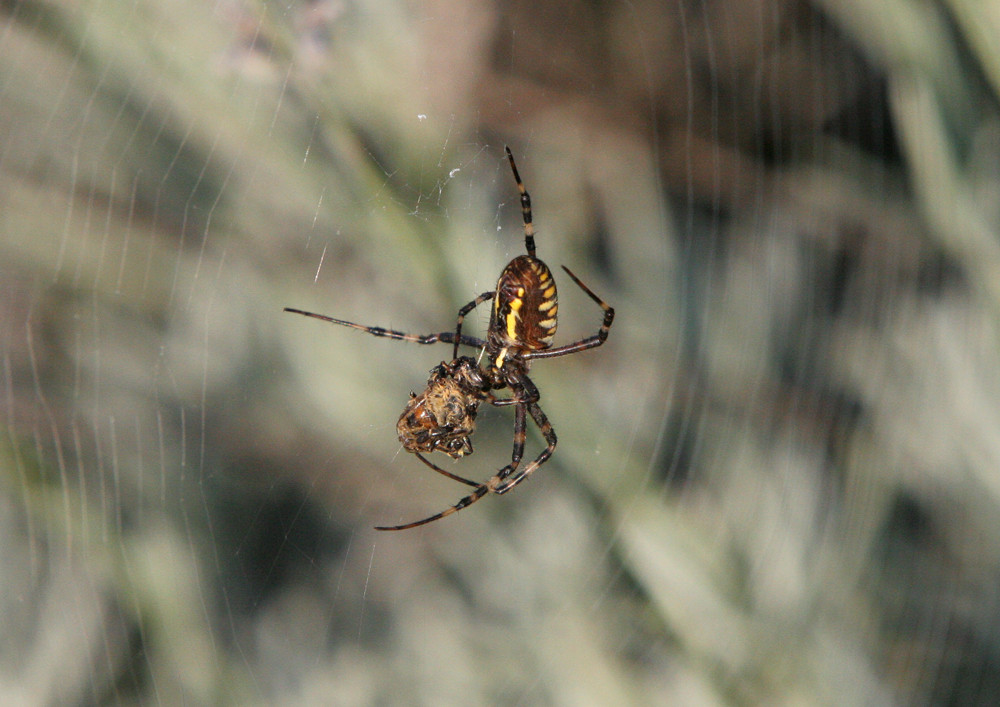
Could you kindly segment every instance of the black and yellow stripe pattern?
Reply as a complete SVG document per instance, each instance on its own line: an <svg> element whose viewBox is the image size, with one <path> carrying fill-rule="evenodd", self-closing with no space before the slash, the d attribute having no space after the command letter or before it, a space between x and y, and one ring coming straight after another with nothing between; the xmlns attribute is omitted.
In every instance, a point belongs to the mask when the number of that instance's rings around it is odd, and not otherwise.
<svg viewBox="0 0 1000 707"><path fill-rule="evenodd" d="M519 256L509 263L498 280L487 338L488 347L496 352L491 361L498 368L502 368L505 360L512 354L520 355L549 348L557 331L558 301L556 284L548 267L541 261L530 256Z"/></svg>

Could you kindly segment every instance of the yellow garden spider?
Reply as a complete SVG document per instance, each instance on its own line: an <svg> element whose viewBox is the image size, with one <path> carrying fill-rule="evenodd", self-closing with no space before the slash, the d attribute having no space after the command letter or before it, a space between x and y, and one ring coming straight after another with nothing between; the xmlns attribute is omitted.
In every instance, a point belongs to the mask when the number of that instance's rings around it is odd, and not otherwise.
<svg viewBox="0 0 1000 707"><path fill-rule="evenodd" d="M395 526L377 526L376 530L403 530L426 524L457 512L491 492L501 496L522 482L550 458L557 444L556 434L538 403L541 395L527 374L532 360L562 356L600 346L607 338L614 316L614 310L563 265L566 274L605 312L598 333L567 345L550 348L557 326L558 307L556 286L549 268L536 257L530 198L521 180L510 148L505 149L520 196L527 254L516 257L505 266L493 291L485 292L459 310L455 331L418 335L362 325L296 309L285 307L286 311L365 331L372 335L423 344L453 343L453 360L433 368L424 392L412 396L397 424L397 432L404 449L415 454L425 465L449 478L473 487L474 491L446 510L417 521ZM472 453L471 437L478 408L484 401L496 406L515 406L512 461L483 484L443 470L421 454L438 450L456 459ZM488 299L494 300L485 340L462 334L464 317ZM520 469L525 446L527 416L533 418L547 444L532 462ZM482 350L481 365L471 357L458 355L460 345ZM496 398L494 391L510 389L510 398Z"/></svg>

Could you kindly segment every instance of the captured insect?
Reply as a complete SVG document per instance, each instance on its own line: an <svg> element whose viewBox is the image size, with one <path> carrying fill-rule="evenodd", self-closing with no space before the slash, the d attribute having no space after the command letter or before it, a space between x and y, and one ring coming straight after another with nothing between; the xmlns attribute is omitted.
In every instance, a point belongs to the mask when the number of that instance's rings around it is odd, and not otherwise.
<svg viewBox="0 0 1000 707"><path fill-rule="evenodd" d="M424 392L412 395L397 423L397 432L404 449L415 454L430 469L474 488L473 492L445 510L417 521L395 526L377 526L376 530L403 530L430 523L461 510L491 492L501 496L522 482L550 458L557 445L556 433L539 405L540 393L527 374L532 360L568 355L604 344L614 319L614 310L563 265L563 270L603 311L603 320L597 333L572 343L552 348L552 343L557 327L558 302L555 282L549 267L536 256L530 197L523 184L510 149L504 147L520 197L527 254L516 257L507 264L492 291L485 292L459 309L455 330L425 335L415 335L377 327L366 326L288 307L286 311L361 330L372 335L422 344L453 343L453 360L432 369ZM438 450L457 460L473 452L471 441L478 409L483 402L499 406L514 406L513 450L510 462L482 484L441 469L423 455ZM461 333L465 316L488 299L493 303L485 340ZM528 464L521 468L529 415L542 434L547 446ZM460 345L481 350L480 363L470 356L459 356ZM509 389L510 397L498 398L496 392Z"/></svg>

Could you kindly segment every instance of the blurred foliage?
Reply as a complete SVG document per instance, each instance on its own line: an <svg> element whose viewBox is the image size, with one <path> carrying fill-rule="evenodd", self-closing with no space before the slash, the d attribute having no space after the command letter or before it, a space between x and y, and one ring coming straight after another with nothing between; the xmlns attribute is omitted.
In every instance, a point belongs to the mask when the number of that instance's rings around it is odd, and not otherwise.
<svg viewBox="0 0 1000 707"><path fill-rule="evenodd" d="M983 3L865 0L686 3L368 2L22 2L0 3L0 338L6 434L0 440L0 704L767 704L992 704L1000 690L1000 345L1000 52L1000 15ZM393 427L408 394L449 351L377 339L280 312L285 305L421 334L450 329L459 306L492 287L500 268L523 249L515 187L501 153L510 143L535 206L539 256L553 267L565 262L618 310L607 346L532 368L561 444L552 460L523 487L416 531L379 535L371 526L415 519L452 505L464 491L400 452ZM457 473L486 480L510 452L510 410L484 412L475 449ZM596 331L601 312L562 278L559 342Z"/></svg>

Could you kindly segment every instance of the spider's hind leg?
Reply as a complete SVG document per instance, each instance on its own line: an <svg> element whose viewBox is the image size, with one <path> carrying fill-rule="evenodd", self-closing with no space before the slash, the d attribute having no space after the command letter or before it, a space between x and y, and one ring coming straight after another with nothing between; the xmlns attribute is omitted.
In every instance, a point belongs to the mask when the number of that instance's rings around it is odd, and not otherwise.
<svg viewBox="0 0 1000 707"><path fill-rule="evenodd" d="M525 245L528 255L534 258L536 251L534 237L534 229L532 219L532 212L530 196L525 188L518 171L511 151L508 146L505 146L505 152L511 167L516 184L519 192L524 225Z"/></svg>
<svg viewBox="0 0 1000 707"><path fill-rule="evenodd" d="M375 336L421 344L431 344L439 342L455 344L456 351L459 344L475 348L482 348L485 344L484 340L450 331L424 335L416 335L385 328L364 325L286 306L283 311L294 313L362 331Z"/></svg>

